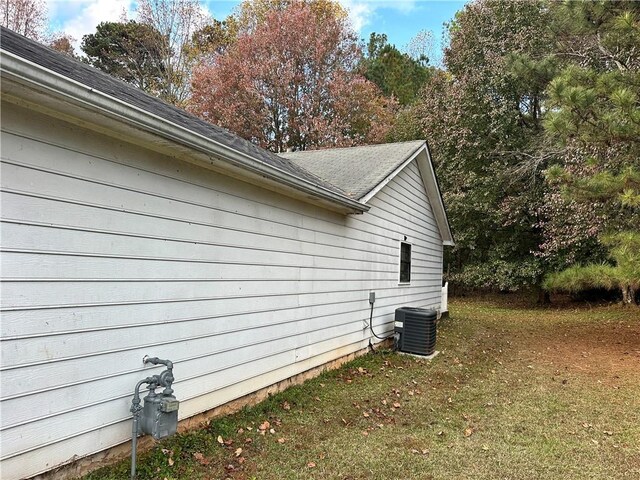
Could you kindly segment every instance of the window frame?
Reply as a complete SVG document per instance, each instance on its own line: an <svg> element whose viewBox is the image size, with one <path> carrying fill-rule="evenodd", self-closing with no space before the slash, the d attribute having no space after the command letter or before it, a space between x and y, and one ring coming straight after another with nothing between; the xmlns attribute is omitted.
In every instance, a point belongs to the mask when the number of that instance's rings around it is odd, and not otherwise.
<svg viewBox="0 0 640 480"><path fill-rule="evenodd" d="M398 285L409 285L411 282L411 275L412 253L412 243L402 240L399 246L399 264L398 262L399 270L399 277ZM408 264L408 274L407 279L403 280L403 264ZM408 246L408 262L403 259L403 250L404 246Z"/></svg>

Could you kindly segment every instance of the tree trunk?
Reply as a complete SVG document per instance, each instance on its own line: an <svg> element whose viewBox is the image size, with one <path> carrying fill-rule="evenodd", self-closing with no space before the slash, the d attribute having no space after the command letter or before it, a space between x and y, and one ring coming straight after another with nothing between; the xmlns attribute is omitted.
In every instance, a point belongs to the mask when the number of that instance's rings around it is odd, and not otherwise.
<svg viewBox="0 0 640 480"><path fill-rule="evenodd" d="M537 294L537 304L539 305L546 306L551 304L550 292L542 287L542 282L543 278L538 276L534 289Z"/></svg>
<svg viewBox="0 0 640 480"><path fill-rule="evenodd" d="M621 288L623 299L623 305L627 306L628 305L634 305L635 303L635 289L634 289L630 286L622 286Z"/></svg>
<svg viewBox="0 0 640 480"><path fill-rule="evenodd" d="M550 305L551 303L550 293L542 288L538 287L537 291L538 295L537 304L540 305Z"/></svg>

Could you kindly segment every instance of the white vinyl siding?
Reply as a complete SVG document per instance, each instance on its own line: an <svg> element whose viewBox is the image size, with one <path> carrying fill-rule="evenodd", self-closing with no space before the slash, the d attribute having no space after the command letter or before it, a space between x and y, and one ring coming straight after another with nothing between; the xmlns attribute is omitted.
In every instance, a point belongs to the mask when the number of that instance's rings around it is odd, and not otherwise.
<svg viewBox="0 0 640 480"><path fill-rule="evenodd" d="M1 231L2 256L1 443L3 479L12 480L46 471L75 457L97 452L130 439L130 401L135 383L153 370L140 364L146 354L174 361L175 393L181 403L180 418L191 416L365 347L370 337L362 327L369 314L369 291L376 291L373 325L378 335L391 331L394 309L404 305L439 308L441 287L442 243L415 163L410 164L369 202L371 209L367 214L343 216L279 194L2 102ZM398 286L398 243L406 235L412 244L412 285Z"/></svg>

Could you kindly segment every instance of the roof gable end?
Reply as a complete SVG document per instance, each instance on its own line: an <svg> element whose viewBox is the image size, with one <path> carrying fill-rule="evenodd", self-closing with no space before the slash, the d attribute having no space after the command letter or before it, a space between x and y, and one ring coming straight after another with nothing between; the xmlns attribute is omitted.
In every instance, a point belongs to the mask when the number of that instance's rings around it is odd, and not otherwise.
<svg viewBox="0 0 640 480"><path fill-rule="evenodd" d="M334 148L281 153L280 156L289 160L327 182L335 186L344 192L350 197L364 203L364 199L386 179L391 179L396 171L411 157L424 147L425 141L414 141L340 148Z"/></svg>
<svg viewBox="0 0 640 480"><path fill-rule="evenodd" d="M281 156L290 160L325 181L334 185L351 197L366 205L381 189L391 181L410 164L416 161L444 244L452 247L454 243L428 146L425 140L353 147L282 153Z"/></svg>

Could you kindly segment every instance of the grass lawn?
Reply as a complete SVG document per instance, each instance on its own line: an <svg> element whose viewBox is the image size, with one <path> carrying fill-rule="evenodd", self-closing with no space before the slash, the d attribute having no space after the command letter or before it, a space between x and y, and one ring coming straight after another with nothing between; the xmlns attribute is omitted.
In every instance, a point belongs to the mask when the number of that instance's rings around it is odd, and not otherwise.
<svg viewBox="0 0 640 480"><path fill-rule="evenodd" d="M587 307L568 304L551 308L534 308L510 296L451 300L451 316L439 323L437 348L442 352L431 362L385 351L371 354L273 397L256 407L211 422L206 428L166 439L138 460L139 479L352 479L640 479L640 309L607 306ZM129 461L86 475L91 480L128 478Z"/></svg>

